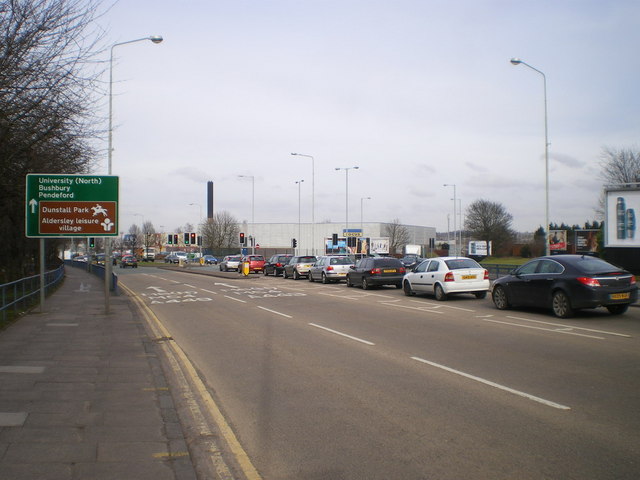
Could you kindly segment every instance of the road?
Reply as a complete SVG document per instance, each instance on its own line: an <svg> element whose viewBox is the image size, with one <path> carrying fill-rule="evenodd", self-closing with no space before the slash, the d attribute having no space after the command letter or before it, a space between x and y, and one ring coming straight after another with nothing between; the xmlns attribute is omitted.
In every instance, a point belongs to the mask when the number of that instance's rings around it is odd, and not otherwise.
<svg viewBox="0 0 640 480"><path fill-rule="evenodd" d="M624 316L611 316L604 310L587 311L570 320L559 320L544 311L528 310L496 311L491 302L464 295L441 303L428 296L408 297L394 287L367 290L254 275L244 279L232 272L215 277L151 268L123 271L119 281L140 295L194 364L263 479L599 479L640 479L640 308L631 308Z"/></svg>

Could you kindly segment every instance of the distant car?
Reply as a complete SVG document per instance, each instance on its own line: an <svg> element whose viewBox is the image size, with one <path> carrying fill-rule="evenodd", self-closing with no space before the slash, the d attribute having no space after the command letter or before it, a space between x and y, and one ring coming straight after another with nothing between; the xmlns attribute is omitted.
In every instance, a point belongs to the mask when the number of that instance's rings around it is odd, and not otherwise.
<svg viewBox="0 0 640 480"><path fill-rule="evenodd" d="M240 263L242 259L242 255L228 255L223 258L222 262L220 262L220 270L224 272L231 270L238 271Z"/></svg>
<svg viewBox="0 0 640 480"><path fill-rule="evenodd" d="M474 260L466 257L439 257L424 260L410 272L406 273L403 279L403 288L406 295L412 295L418 293L425 293L435 295L436 300L442 301L447 299L449 294L469 293L474 295L478 298L485 298L490 288L490 283L488 271Z"/></svg>
<svg viewBox="0 0 640 480"><path fill-rule="evenodd" d="M554 255L534 259L517 268L509 274L496 280L492 287L492 299L497 308L503 310L514 306L550 308L555 316L565 318L572 316L577 309L604 307L612 314L623 314L630 305L638 300L638 288L634 275L625 270L596 257L581 255Z"/></svg>
<svg viewBox="0 0 640 480"><path fill-rule="evenodd" d="M121 258L120 263L120 268L124 268L128 267L137 268L137 262L136 258L132 255L126 255Z"/></svg>
<svg viewBox="0 0 640 480"><path fill-rule="evenodd" d="M255 272L256 273L262 273L264 270L265 261L263 255L248 255L243 257L239 269L238 268L239 273L242 273L242 265L247 262L249 263L249 273Z"/></svg>
<svg viewBox="0 0 640 480"><path fill-rule="evenodd" d="M218 259L212 255L204 255L203 259L205 264L210 265L214 265L218 264Z"/></svg>
<svg viewBox="0 0 640 480"><path fill-rule="evenodd" d="M340 255L341 256L322 256L318 257L314 265L309 269L308 278L311 282L318 280L325 284L346 280L347 273L349 272L350 266L354 265L355 261L353 257Z"/></svg>
<svg viewBox="0 0 640 480"><path fill-rule="evenodd" d="M187 262L188 258L186 252L172 252L164 258L164 262L167 263L174 263L176 264L179 263L181 259L183 262Z"/></svg>
<svg viewBox="0 0 640 480"><path fill-rule="evenodd" d="M409 270L413 268L423 261L424 259L420 257L416 254L408 254L399 260L404 264L404 265L407 270Z"/></svg>
<svg viewBox="0 0 640 480"><path fill-rule="evenodd" d="M303 277L307 277L309 270L316 261L316 256L294 256L286 266L285 264L283 275L284 273L284 278L292 277L295 281Z"/></svg>
<svg viewBox="0 0 640 480"><path fill-rule="evenodd" d="M264 271L264 276L272 274L275 276L283 275L284 267L290 261L293 256L292 254L277 254L272 256L271 256L269 260L265 262Z"/></svg>
<svg viewBox="0 0 640 480"><path fill-rule="evenodd" d="M393 285L397 288L401 288L404 275L406 271L405 267L399 259L391 257L366 257L357 261L354 266L351 266L346 278L347 287L360 286L364 289L368 289L374 286Z"/></svg>

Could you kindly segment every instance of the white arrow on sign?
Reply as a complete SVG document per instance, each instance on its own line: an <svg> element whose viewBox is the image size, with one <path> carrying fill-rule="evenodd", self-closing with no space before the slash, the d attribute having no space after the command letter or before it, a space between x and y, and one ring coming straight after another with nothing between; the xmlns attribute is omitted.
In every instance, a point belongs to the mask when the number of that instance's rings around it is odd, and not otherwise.
<svg viewBox="0 0 640 480"><path fill-rule="evenodd" d="M36 208L38 203L35 199L31 199L29 202L29 206L31 206L31 213L34 214L36 213Z"/></svg>
<svg viewBox="0 0 640 480"><path fill-rule="evenodd" d="M163 288L152 286L150 286L146 288L148 289L152 289L156 291L157 292L165 292L166 294L166 290L162 289Z"/></svg>

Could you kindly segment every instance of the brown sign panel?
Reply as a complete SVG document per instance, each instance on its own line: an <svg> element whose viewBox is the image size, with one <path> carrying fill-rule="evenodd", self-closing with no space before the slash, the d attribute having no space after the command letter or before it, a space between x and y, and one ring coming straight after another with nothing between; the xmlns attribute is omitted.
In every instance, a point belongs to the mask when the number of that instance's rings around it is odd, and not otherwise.
<svg viewBox="0 0 640 480"><path fill-rule="evenodd" d="M72 202L40 201L38 205L39 213L39 234L54 234L67 235L71 234L86 235L100 235L113 234L115 230L115 221L117 213L117 202L109 202L84 201Z"/></svg>

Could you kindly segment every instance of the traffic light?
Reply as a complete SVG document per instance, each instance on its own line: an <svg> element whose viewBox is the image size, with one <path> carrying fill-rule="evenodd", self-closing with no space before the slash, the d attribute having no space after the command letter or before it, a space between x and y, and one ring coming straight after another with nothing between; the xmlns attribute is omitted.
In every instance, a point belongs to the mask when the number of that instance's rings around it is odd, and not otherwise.
<svg viewBox="0 0 640 480"><path fill-rule="evenodd" d="M196 234L195 232L191 232L190 235L190 244L195 245L197 243Z"/></svg>
<svg viewBox="0 0 640 480"><path fill-rule="evenodd" d="M95 238L93 237L89 237L89 248L95 248Z"/></svg>
<svg viewBox="0 0 640 480"><path fill-rule="evenodd" d="M187 232L185 232L184 235L184 243L185 245L189 245L190 241L190 234Z"/></svg>
<svg viewBox="0 0 640 480"><path fill-rule="evenodd" d="M173 234L169 234L167 237L167 244L172 245L173 243Z"/></svg>
<svg viewBox="0 0 640 480"><path fill-rule="evenodd" d="M332 236L332 244L333 246L337 246L338 242L338 235L337 233L333 233Z"/></svg>
<svg viewBox="0 0 640 480"><path fill-rule="evenodd" d="M297 246L297 240L294 238L293 237L291 244L292 244L292 248L296 248Z"/></svg>
<svg viewBox="0 0 640 480"><path fill-rule="evenodd" d="M239 241L242 246L245 242L245 235L242 231L239 235Z"/></svg>
<svg viewBox="0 0 640 480"><path fill-rule="evenodd" d="M203 236L199 235L197 237L197 244L198 246L202 246L202 237Z"/></svg>
<svg viewBox="0 0 640 480"><path fill-rule="evenodd" d="M178 234L174 234L173 237L173 243L174 245L178 245Z"/></svg>

